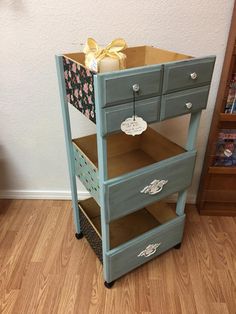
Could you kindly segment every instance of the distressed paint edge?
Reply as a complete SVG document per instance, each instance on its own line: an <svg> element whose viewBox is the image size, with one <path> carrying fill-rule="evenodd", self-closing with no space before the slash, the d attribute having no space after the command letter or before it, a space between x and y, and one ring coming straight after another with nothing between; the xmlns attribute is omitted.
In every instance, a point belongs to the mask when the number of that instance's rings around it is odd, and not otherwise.
<svg viewBox="0 0 236 314"><path fill-rule="evenodd" d="M72 195L70 190L0 190L0 199L31 199L60 200L70 200L72 199ZM87 191L83 191L79 190L81 191L77 191L78 197L81 200L86 199L90 197L90 195Z"/></svg>

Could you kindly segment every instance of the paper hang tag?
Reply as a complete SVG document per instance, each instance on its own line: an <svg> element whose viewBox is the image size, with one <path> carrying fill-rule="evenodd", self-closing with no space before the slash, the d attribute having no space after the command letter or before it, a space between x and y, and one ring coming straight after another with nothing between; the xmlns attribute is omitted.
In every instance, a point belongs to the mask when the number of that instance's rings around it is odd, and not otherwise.
<svg viewBox="0 0 236 314"><path fill-rule="evenodd" d="M136 116L131 116L133 117L128 118L121 123L121 129L125 134L134 136L142 134L147 128L147 122L145 121L140 117Z"/></svg>

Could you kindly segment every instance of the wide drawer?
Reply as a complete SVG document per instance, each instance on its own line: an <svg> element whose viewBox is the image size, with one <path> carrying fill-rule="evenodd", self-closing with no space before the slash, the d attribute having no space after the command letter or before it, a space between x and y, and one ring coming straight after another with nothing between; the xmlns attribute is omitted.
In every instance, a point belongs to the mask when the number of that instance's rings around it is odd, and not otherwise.
<svg viewBox="0 0 236 314"><path fill-rule="evenodd" d="M211 57L201 58L195 59L191 59L174 63L165 64L164 67L163 93L169 93L180 90L185 89L202 86L203 85L209 85L211 81L215 61L215 57L213 56Z"/></svg>
<svg viewBox="0 0 236 314"><path fill-rule="evenodd" d="M162 98L161 111L161 115L160 119L163 120L173 117L191 113L201 110L206 108L210 85L202 87L191 89L183 91L165 95Z"/></svg>
<svg viewBox="0 0 236 314"><path fill-rule="evenodd" d="M102 74L98 74L100 80L101 78L104 85L99 87L104 89L104 98L102 102L102 107L110 106L123 103L131 102L133 98L133 85L138 84L140 89L136 97L137 100L153 97L157 96L161 94L162 87L162 83L163 69L161 65L156 65L141 69L130 69L123 72L122 71L110 73Z"/></svg>
<svg viewBox="0 0 236 314"><path fill-rule="evenodd" d="M167 139L152 129L148 127L146 131L139 136L131 136L127 135L122 132L117 134L115 133L107 135L107 157L108 179L124 176L127 177L131 173L140 173L140 169L148 170L150 165L154 165L158 162L180 155L187 151L183 148ZM98 179L99 175L98 163L97 142L96 134L83 137L73 140L73 145L75 165L75 173L90 193L100 205L99 194L100 183Z"/></svg>
<svg viewBox="0 0 236 314"><path fill-rule="evenodd" d="M147 262L174 246L182 241L184 227L185 215L175 218L168 222L148 232L124 245L120 246L117 251L117 249L111 250L106 256L109 267L108 281L112 281L120 277L126 273Z"/></svg>
<svg viewBox="0 0 236 314"><path fill-rule="evenodd" d="M191 183L195 163L196 151L187 152L152 165L144 169L138 170L129 175L125 175L120 178L108 181L105 185L105 199L107 211L107 222L116 219L134 211L143 206L150 204L163 198L173 193L186 189Z"/></svg>
<svg viewBox="0 0 236 314"><path fill-rule="evenodd" d="M109 224L109 230L106 235L109 241L110 246L105 254L105 279L109 282L119 277L125 273L148 261L179 243L181 244L183 232L185 216L177 216L175 209L175 204L169 204L161 201L140 209L134 213L125 216L114 221ZM90 198L79 202L80 220L82 231L91 246L102 263L104 260L102 254L102 247L105 240L104 235L102 236L101 210L93 198Z"/></svg>
<svg viewBox="0 0 236 314"><path fill-rule="evenodd" d="M103 132L104 135L121 129L121 123L126 119L132 117L133 113L133 104L131 101L130 103L124 104L117 106L108 107L104 109L102 109L103 119L104 120L102 124ZM148 123L159 121L160 117L160 97L154 97L143 100L137 101L135 105L135 112L137 116L141 117Z"/></svg>

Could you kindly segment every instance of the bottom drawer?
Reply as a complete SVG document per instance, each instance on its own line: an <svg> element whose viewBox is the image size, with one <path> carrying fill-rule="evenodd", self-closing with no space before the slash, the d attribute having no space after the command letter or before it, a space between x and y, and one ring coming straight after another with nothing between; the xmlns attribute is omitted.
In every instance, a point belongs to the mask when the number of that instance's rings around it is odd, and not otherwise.
<svg viewBox="0 0 236 314"><path fill-rule="evenodd" d="M107 254L108 262L110 266L109 281L112 281L120 277L126 273L143 264L147 262L181 242L183 234L184 227L185 215L177 217L166 223L148 232L136 239L132 241L125 246L121 247L117 250L111 251Z"/></svg>
<svg viewBox="0 0 236 314"><path fill-rule="evenodd" d="M126 216L118 219L110 223L110 242L111 250L107 252L105 257L106 261L106 281L110 282L120 277L126 273L143 264L181 242L184 228L185 215L178 217L175 212L175 206L167 204L163 202L157 202ZM100 209L95 200L91 198L84 201L79 202L80 214L80 219L82 231L101 262L103 260L102 255L101 223L100 218Z"/></svg>

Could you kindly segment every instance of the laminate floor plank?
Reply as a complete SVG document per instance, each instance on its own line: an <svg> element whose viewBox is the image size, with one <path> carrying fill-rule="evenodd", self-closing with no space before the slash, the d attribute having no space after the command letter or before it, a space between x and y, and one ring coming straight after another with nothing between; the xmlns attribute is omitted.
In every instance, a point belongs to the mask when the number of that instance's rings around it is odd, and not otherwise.
<svg viewBox="0 0 236 314"><path fill-rule="evenodd" d="M74 235L74 228L70 201L34 200L0 200L0 314L106 314L184 314L236 314L236 217L217 217L199 216L195 206L189 205L186 210L186 220L183 243L179 250L172 249L116 281L111 290L104 287L102 265L96 257L85 238L77 240Z"/></svg>

